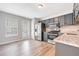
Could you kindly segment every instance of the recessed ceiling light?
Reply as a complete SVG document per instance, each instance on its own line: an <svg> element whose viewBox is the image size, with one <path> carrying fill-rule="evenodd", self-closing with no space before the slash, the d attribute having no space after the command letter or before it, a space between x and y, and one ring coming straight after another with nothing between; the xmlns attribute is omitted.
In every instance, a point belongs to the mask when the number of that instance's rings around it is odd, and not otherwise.
<svg viewBox="0 0 79 59"><path fill-rule="evenodd" d="M38 8L42 8L46 6L43 4L38 4L37 6Z"/></svg>

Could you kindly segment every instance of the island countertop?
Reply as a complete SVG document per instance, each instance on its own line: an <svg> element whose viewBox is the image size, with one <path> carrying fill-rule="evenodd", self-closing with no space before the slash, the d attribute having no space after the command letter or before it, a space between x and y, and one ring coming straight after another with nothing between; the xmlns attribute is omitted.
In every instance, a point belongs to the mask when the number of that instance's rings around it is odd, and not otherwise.
<svg viewBox="0 0 79 59"><path fill-rule="evenodd" d="M69 45L76 47L78 47L79 49L79 26L74 26L76 27L72 26L71 29L65 32L62 33L65 33L54 39L55 43L56 42ZM67 26L67 28L68 28L68 27ZM75 31L75 29L76 29L76 30Z"/></svg>

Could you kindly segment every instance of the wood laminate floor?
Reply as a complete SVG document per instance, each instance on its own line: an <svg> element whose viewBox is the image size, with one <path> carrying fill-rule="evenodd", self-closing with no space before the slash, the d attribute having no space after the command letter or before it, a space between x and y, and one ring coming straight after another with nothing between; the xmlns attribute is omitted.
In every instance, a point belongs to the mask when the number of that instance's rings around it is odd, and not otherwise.
<svg viewBox="0 0 79 59"><path fill-rule="evenodd" d="M13 43L0 46L0 56L54 56L55 54L55 46L46 42L37 41L35 40L24 40L26 41L21 41Z"/></svg>

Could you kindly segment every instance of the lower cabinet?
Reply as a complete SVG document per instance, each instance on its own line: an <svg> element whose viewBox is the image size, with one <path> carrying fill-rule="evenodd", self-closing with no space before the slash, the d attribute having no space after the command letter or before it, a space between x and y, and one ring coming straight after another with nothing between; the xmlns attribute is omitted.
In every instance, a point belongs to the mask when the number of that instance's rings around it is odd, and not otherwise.
<svg viewBox="0 0 79 59"><path fill-rule="evenodd" d="M58 56L79 56L79 48L72 46L60 43L57 43L56 41L56 46L55 49L56 49L55 53L56 51L55 55Z"/></svg>

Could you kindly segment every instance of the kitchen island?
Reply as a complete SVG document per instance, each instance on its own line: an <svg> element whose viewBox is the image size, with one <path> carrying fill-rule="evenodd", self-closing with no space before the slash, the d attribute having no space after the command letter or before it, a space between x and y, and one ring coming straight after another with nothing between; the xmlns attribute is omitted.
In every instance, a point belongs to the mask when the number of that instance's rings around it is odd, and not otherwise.
<svg viewBox="0 0 79 59"><path fill-rule="evenodd" d="M79 26L77 25L72 26L64 27L61 31L61 33L64 33L58 37L55 39L54 38L56 51L55 55L58 56L79 56Z"/></svg>

